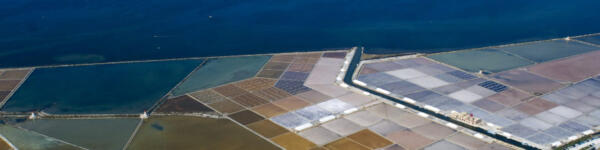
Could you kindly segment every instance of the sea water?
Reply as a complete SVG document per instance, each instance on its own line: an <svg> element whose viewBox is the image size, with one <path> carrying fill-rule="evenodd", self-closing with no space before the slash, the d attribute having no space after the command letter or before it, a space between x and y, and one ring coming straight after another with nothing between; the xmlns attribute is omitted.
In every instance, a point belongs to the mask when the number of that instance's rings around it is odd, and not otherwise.
<svg viewBox="0 0 600 150"><path fill-rule="evenodd" d="M455 0L394 0L372 1L344 0L297 0L285 1L267 0L245 1L186 0L176 1L152 0L92 0L88 1L74 0L40 1L28 0L0 1L0 67L10 67L133 60L202 56L214 56L299 51L358 46L365 46L372 53L428 52L477 47L600 32L600 18L599 0L574 1L546 0L520 1L516 0L501 1Z"/></svg>

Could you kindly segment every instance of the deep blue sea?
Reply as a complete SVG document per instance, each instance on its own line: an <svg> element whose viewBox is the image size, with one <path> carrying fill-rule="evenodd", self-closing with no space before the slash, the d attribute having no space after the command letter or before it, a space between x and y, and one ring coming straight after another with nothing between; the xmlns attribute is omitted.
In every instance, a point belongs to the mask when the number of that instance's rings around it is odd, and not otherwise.
<svg viewBox="0 0 600 150"><path fill-rule="evenodd" d="M235 0L27 0L0 0L0 67L13 67L148 59L229 55L315 50L357 46L365 46L368 53L430 52L468 48L600 32L600 0L569 1L559 0L498 0L494 1L476 0L274 0L239 1Z"/></svg>

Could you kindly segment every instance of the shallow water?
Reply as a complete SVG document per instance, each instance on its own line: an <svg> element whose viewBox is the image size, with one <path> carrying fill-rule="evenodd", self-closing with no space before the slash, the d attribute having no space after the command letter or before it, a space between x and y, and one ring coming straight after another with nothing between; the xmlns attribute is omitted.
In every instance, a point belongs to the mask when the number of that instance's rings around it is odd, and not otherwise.
<svg viewBox="0 0 600 150"><path fill-rule="evenodd" d="M147 109L170 90L204 60L183 60L181 61L169 61L107 65L100 65L73 67L51 68L36 69L13 96L7 102L1 110L11 112L24 112L40 110L48 113L61 114L87 114L100 113L113 114L140 113Z"/></svg>
<svg viewBox="0 0 600 150"><path fill-rule="evenodd" d="M265 63L269 60L270 56L265 55L263 56L256 56L234 57L227 57L210 59L205 63L196 71L189 76L182 84L173 90L173 95L177 96L187 93L209 88L212 88L220 85L245 79L252 77L260 70Z"/></svg>
<svg viewBox="0 0 600 150"><path fill-rule="evenodd" d="M487 72L493 72L491 73L499 72L516 68L533 64L534 62L524 59L520 58L520 56L517 56L493 49L482 49L484 50L464 51L455 52L447 53L442 53L426 56L436 60L462 69L466 71L473 72L478 72L481 70Z"/></svg>
<svg viewBox="0 0 600 150"><path fill-rule="evenodd" d="M63 143L55 139L43 136L39 134L31 132L10 126L6 125L0 125L0 133L6 138L15 146L20 149L35 150L76 150L81 149L64 143Z"/></svg>
<svg viewBox="0 0 600 150"><path fill-rule="evenodd" d="M122 149L137 126L140 119L42 119L40 120L31 120L19 125L24 128L55 138L86 148L91 149L118 150Z"/></svg>
<svg viewBox="0 0 600 150"><path fill-rule="evenodd" d="M517 0L501 1L480 1L476 0L454 1L427 0L423 1L403 0L367 1L343 0L328 1L314 0L276 1L269 0L245 1L184 0L180 1L148 0L133 0L129 1L113 0L91 1L68 0L48 1L23 0L0 2L0 25L0 67L5 67L130 60L183 57L267 53L358 46L366 46L372 53L417 51L422 52L461 48L485 46L599 32L600 18L599 0L574 1L546 0L521 1Z"/></svg>
<svg viewBox="0 0 600 150"><path fill-rule="evenodd" d="M214 150L249 149L258 149L262 150L277 149L277 147L229 120L223 119L218 119L194 117L171 116L169 117L155 117L145 120L127 149L191 149L189 148L198 149Z"/></svg>
<svg viewBox="0 0 600 150"><path fill-rule="evenodd" d="M497 49L499 49L514 54L518 55L522 57L539 63L553 60L566 57L584 53L593 51L600 50L599 47L592 46L576 42L561 40L555 40L553 41L546 41L537 43L527 44L515 46L501 47Z"/></svg>

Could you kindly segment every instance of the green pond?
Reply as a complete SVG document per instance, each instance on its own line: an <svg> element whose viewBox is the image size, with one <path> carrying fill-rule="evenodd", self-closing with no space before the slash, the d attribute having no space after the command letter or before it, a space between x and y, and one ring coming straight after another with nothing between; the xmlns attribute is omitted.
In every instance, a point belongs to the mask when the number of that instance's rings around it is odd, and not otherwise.
<svg viewBox="0 0 600 150"><path fill-rule="evenodd" d="M19 125L24 128L52 137L86 148L90 149L119 150L123 148L137 126L140 120L135 118L129 119L124 118L120 119L49 119L31 120Z"/></svg>
<svg viewBox="0 0 600 150"><path fill-rule="evenodd" d="M20 149L27 150L78 150L82 148L80 148L64 143L56 139L39 134L34 132L28 131L21 129L8 125L0 125L0 134L3 136L16 147Z"/></svg>
<svg viewBox="0 0 600 150"><path fill-rule="evenodd" d="M258 150L271 150L279 148L249 131L235 123L226 119L218 119L194 117L176 116L171 116L167 117L152 117L145 120L130 144L127 149L136 150L159 149L183 149L206 150L235 150L239 149Z"/></svg>

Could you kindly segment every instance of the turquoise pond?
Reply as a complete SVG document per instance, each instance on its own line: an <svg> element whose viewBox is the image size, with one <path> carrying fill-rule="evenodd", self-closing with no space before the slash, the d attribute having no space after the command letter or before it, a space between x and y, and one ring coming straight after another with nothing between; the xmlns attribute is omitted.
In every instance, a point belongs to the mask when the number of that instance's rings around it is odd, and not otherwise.
<svg viewBox="0 0 600 150"><path fill-rule="evenodd" d="M533 64L534 62L524 59L518 56L513 55L499 50L491 49L484 49L480 50L460 51L453 52L435 54L427 56L428 57L447 64L458 67L466 71L471 72L477 72L480 70L488 72L499 72Z"/></svg>
<svg viewBox="0 0 600 150"><path fill-rule="evenodd" d="M575 38L578 40L594 44L599 45L600 45L600 35L595 35L597 36L588 36L579 38Z"/></svg>
<svg viewBox="0 0 600 150"><path fill-rule="evenodd" d="M600 50L600 48L574 41L556 40L551 40L549 41L544 41L507 46L484 49L470 50L450 52L432 54L427 56L428 57L436 60L462 69L471 72L477 72L480 70L491 73L495 73L530 65L537 63L541 63L554 60L598 50Z"/></svg>
<svg viewBox="0 0 600 150"><path fill-rule="evenodd" d="M189 76L182 84L173 90L173 95L178 96L183 94L217 86L228 83L243 80L254 76L271 57L268 55L258 55L254 56L228 57L210 59L204 64L196 71Z"/></svg>
<svg viewBox="0 0 600 150"><path fill-rule="evenodd" d="M72 67L48 68L44 68L36 69L11 98L7 102L3 107L2 111L11 112L18 112L41 111L53 114L117 114L140 113L149 108L158 100L167 93L182 80L200 64L205 60L179 60L177 61L166 61L120 64L97 65Z"/></svg>
<svg viewBox="0 0 600 150"><path fill-rule="evenodd" d="M600 48L584 44L578 42L561 40L554 40L550 41L536 42L535 43L513 46L502 47L498 48L498 49L514 54L518 55L522 57L538 63L544 62L566 57L584 53L596 50L600 50Z"/></svg>
<svg viewBox="0 0 600 150"><path fill-rule="evenodd" d="M6 125L0 125L0 134L6 138L9 141L16 147L20 149L31 150L74 150L81 149L76 147L62 142L56 139L49 137L47 137L37 133L21 129L12 126Z"/></svg>
<svg viewBox="0 0 600 150"><path fill-rule="evenodd" d="M30 120L19 125L20 127L64 141L73 144L90 149L119 150L123 148L140 121L140 119L134 118L122 118L120 119L52 119Z"/></svg>

